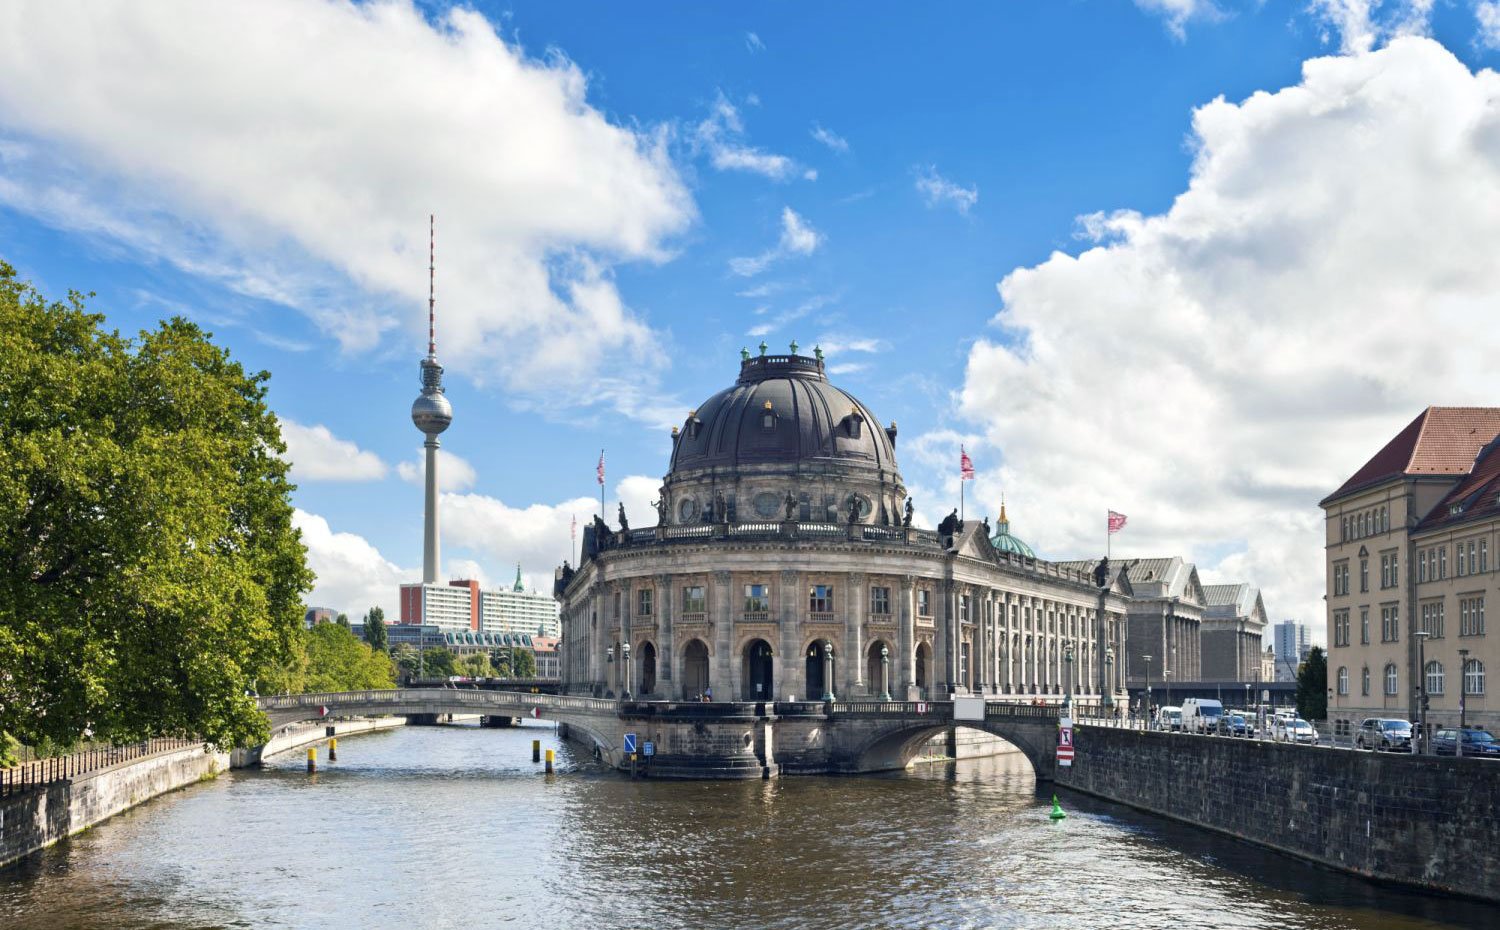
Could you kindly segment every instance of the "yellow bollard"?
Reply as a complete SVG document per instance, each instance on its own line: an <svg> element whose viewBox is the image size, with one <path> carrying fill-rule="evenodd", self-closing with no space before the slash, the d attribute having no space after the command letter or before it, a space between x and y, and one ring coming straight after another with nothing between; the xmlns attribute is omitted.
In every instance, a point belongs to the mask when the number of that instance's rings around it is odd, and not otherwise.
<svg viewBox="0 0 1500 930"><path fill-rule="evenodd" d="M553 774L554 770L554 750L550 748L545 751L545 774Z"/></svg>
<svg viewBox="0 0 1500 930"><path fill-rule="evenodd" d="M532 759L533 763L539 762L541 758L541 743L539 739L534 739L532 742Z"/></svg>
<svg viewBox="0 0 1500 930"><path fill-rule="evenodd" d="M317 750L315 746L310 746L307 751L307 772L310 774L316 773L317 767Z"/></svg>
<svg viewBox="0 0 1500 930"><path fill-rule="evenodd" d="M336 738L330 738L328 745L328 762L337 762L337 742Z"/></svg>

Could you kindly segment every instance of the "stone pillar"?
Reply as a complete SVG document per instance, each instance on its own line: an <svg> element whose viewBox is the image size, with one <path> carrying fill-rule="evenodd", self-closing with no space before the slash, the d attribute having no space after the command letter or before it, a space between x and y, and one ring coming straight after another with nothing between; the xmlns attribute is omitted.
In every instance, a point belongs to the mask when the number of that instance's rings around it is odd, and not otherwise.
<svg viewBox="0 0 1500 930"><path fill-rule="evenodd" d="M714 692L714 702L738 700L738 695L733 683L731 646L734 623L732 591L732 573L720 570L713 573L713 592L710 617L713 630L714 649L709 686Z"/></svg>
<svg viewBox="0 0 1500 930"><path fill-rule="evenodd" d="M889 648L882 644L880 652L880 663L881 673L879 701L891 701L891 681Z"/></svg>
<svg viewBox="0 0 1500 930"><path fill-rule="evenodd" d="M865 694L863 633L868 604L867 576L862 573L851 573L847 576L848 600L845 611L845 667L843 691L846 699L854 701Z"/></svg>
<svg viewBox="0 0 1500 930"><path fill-rule="evenodd" d="M780 639L773 692L782 701L792 694L803 700L813 699L805 695L803 683L804 671L802 648L801 605L805 596L800 579L800 573L794 570L782 570L777 591L780 633Z"/></svg>
<svg viewBox="0 0 1500 930"><path fill-rule="evenodd" d="M597 696L601 696L605 686L605 641L607 622L605 615L605 587L603 583L596 583L591 589L589 599L589 632L587 652L588 676L590 691Z"/></svg>
<svg viewBox="0 0 1500 930"><path fill-rule="evenodd" d="M976 694L985 694L985 685L990 676L985 672L989 663L988 652L989 639L987 635L988 617L988 591L982 596L976 591L970 595L970 617L974 624L973 645L971 653L972 680Z"/></svg>
<svg viewBox="0 0 1500 930"><path fill-rule="evenodd" d="M657 650L658 678L663 684L657 689L664 695L671 696L674 677L672 673L672 656L675 651L672 620L674 607L672 582L673 576L669 574L659 574L655 577L656 585L656 609L659 620Z"/></svg>
<svg viewBox="0 0 1500 930"><path fill-rule="evenodd" d="M957 606L958 586L949 578L944 585L944 608L943 629L945 633L944 658L944 674L946 695L960 693L961 686L959 682L958 662L961 645Z"/></svg>
<svg viewBox="0 0 1500 930"><path fill-rule="evenodd" d="M1017 633L1015 621L1012 612L1013 596L1008 592L1003 592L1000 606L1004 619L1004 678L1005 694L1015 694L1016 637Z"/></svg>
<svg viewBox="0 0 1500 930"><path fill-rule="evenodd" d="M915 576L905 574L900 581L898 644L899 654L899 669L897 677L898 695L903 695L905 700L916 700L915 685Z"/></svg>
<svg viewBox="0 0 1500 930"><path fill-rule="evenodd" d="M837 695L833 688L834 673L834 647L832 643L824 642L822 648L824 693L818 698L827 701L837 700Z"/></svg>
<svg viewBox="0 0 1500 930"><path fill-rule="evenodd" d="M633 641L631 620L632 612L632 598L633 592L632 583L628 578L619 582L619 588L621 603L620 615L621 633L621 644L630 646L626 655L617 656L617 660L623 660L620 679L622 696L634 696L635 680L633 673L633 664L637 658L635 645Z"/></svg>

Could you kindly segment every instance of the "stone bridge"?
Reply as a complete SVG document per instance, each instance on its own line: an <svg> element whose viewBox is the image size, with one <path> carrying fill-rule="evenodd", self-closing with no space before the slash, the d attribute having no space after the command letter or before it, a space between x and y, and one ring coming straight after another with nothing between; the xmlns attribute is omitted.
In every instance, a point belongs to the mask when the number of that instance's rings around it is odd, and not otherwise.
<svg viewBox="0 0 1500 930"><path fill-rule="evenodd" d="M931 737L956 724L988 732L1016 746L1031 761L1039 781L1053 778L1058 708L990 701L983 706L983 719L955 720L952 702L731 702L721 703L637 702L513 691L436 688L398 689L266 697L259 700L273 727L326 717L382 714L412 716L464 714L511 718L534 717L559 723L561 735L585 745L603 761L622 769L631 764L623 749L625 733L636 734L638 746L652 741L655 757L637 762L654 777L697 778L749 778L788 774L860 773L902 769Z"/></svg>

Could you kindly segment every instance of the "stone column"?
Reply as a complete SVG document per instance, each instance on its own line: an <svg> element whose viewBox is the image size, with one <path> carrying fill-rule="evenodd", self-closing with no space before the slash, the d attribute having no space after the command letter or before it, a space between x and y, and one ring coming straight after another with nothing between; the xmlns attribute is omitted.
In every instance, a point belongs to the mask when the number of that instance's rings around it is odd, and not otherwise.
<svg viewBox="0 0 1500 930"><path fill-rule="evenodd" d="M731 637L734 624L733 605L731 588L732 574L728 571L719 570L712 573L713 589L709 618L713 628L714 652L709 687L713 689L715 702L738 700L732 677Z"/></svg>
<svg viewBox="0 0 1500 930"><path fill-rule="evenodd" d="M988 662L988 645L989 639L987 635L988 615L988 592L981 597L977 591L970 595L970 617L974 624L973 645L971 652L971 664L973 685L977 694L984 695L986 681L989 677L986 673Z"/></svg>
<svg viewBox="0 0 1500 930"><path fill-rule="evenodd" d="M961 686L959 682L958 663L961 645L957 606L958 586L949 578L944 585L944 609L943 628L946 633L944 651L944 673L946 694L959 694Z"/></svg>
<svg viewBox="0 0 1500 930"><path fill-rule="evenodd" d="M804 595L798 571L782 569L777 593L780 631L776 679L773 683L773 691L779 700L795 694L801 700L811 699L804 692L804 658L801 651L802 645L801 606Z"/></svg>
<svg viewBox="0 0 1500 930"><path fill-rule="evenodd" d="M620 619L621 629L621 644L630 646L628 650L622 650L622 655L617 656L617 661L623 660L620 679L622 696L628 694L633 696L636 680L633 674L633 663L637 660L636 647L633 641L631 620L633 587L630 579L619 581L621 605ZM628 652L628 656L623 653Z"/></svg>
<svg viewBox="0 0 1500 930"><path fill-rule="evenodd" d="M1001 597L1000 607L1004 618L1004 676L1005 694L1015 694L1016 624L1012 614L1013 595L1005 591Z"/></svg>
<svg viewBox="0 0 1500 930"><path fill-rule="evenodd" d="M848 600L845 611L845 637L844 660L845 668L843 692L846 700L856 700L865 694L863 675L864 671L863 629L868 606L867 576L862 573L850 573L847 577Z"/></svg>
<svg viewBox="0 0 1500 930"><path fill-rule="evenodd" d="M900 580L898 644L899 652L899 669L897 678L898 696L902 696L906 700L916 700L915 689L915 576L905 575Z"/></svg>
<svg viewBox="0 0 1500 930"><path fill-rule="evenodd" d="M655 577L656 585L656 608L659 621L659 632L657 645L658 655L658 680L664 684L657 689L664 695L671 696L674 677L672 673L672 657L675 652L672 620L674 607L672 582L673 576L669 574L659 574Z"/></svg>
<svg viewBox="0 0 1500 930"><path fill-rule="evenodd" d="M603 583L597 583L591 587L589 599L589 632L587 652L588 675L590 691L597 696L602 695L605 684L605 638L607 631L607 619L605 615L605 587Z"/></svg>

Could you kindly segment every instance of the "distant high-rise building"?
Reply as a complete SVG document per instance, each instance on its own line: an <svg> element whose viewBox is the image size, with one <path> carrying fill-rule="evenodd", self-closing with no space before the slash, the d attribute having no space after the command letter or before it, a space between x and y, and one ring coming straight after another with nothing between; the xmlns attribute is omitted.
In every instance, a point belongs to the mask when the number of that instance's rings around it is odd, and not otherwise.
<svg viewBox="0 0 1500 930"><path fill-rule="evenodd" d="M482 590L477 580L455 580L445 584L410 584L401 586L401 624L426 624L436 626L446 632L471 631L475 632L524 634L557 637L560 631L559 606L554 598L523 589L518 566L516 583L509 589Z"/></svg>
<svg viewBox="0 0 1500 930"><path fill-rule="evenodd" d="M1307 656L1311 647L1309 629L1307 625L1293 620L1284 620L1273 625L1273 646L1276 658L1276 681L1296 681L1297 668Z"/></svg>

